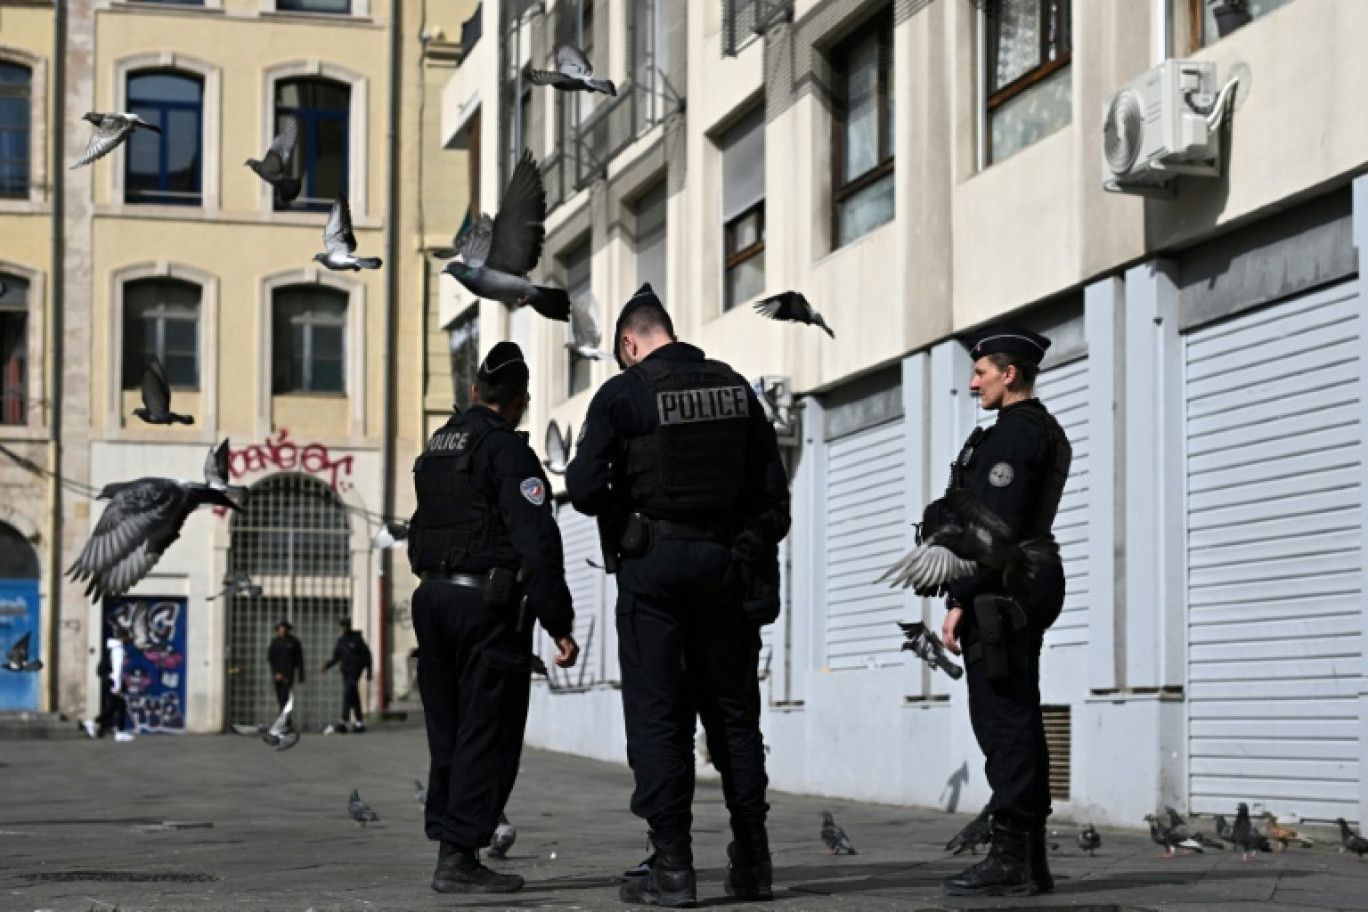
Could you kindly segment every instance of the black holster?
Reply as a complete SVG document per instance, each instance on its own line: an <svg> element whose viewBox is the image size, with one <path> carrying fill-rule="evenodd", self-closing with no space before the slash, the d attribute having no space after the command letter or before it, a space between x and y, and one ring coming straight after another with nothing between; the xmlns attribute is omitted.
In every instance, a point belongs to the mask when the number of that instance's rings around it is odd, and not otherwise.
<svg viewBox="0 0 1368 912"><path fill-rule="evenodd" d="M1015 600L995 593L987 593L976 596L973 601L973 609L979 633L981 655L974 656L966 649L966 661L973 661L980 658L986 663L986 677L990 680L1002 680L1010 677L1009 639L1011 633L1024 630L1028 625L1028 619L1023 609Z"/></svg>
<svg viewBox="0 0 1368 912"><path fill-rule="evenodd" d="M517 588L517 573L510 569L496 567L488 571L482 591L482 600L485 605L492 608L504 608L512 602Z"/></svg>

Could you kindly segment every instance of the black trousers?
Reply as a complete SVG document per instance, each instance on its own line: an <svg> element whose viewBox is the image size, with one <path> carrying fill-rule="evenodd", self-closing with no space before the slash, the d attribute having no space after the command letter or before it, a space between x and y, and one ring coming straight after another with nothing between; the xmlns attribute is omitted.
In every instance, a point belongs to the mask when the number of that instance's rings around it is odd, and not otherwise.
<svg viewBox="0 0 1368 912"><path fill-rule="evenodd" d="M488 846L517 778L530 692L532 619L518 633L514 608L492 609L484 605L480 591L438 581L423 581L412 599L412 617L421 655L417 678L424 708L430 756L430 769L424 827L427 837L470 849Z"/></svg>
<svg viewBox="0 0 1368 912"><path fill-rule="evenodd" d="M343 704L341 717L343 722L349 721L353 714L358 723L364 722L361 706L359 689L360 673L350 674L343 672L342 676L343 682Z"/></svg>
<svg viewBox="0 0 1368 912"><path fill-rule="evenodd" d="M768 809L764 746L759 724L760 694L757 669L760 646L759 630L744 617L738 599L722 591L721 580L729 559L728 548L709 542L658 539L644 556L621 561L616 612L628 757L636 781L630 807L665 842L690 834L695 780L694 751L695 718L702 719L713 764L721 775L725 803L733 817L763 817Z"/></svg>
<svg viewBox="0 0 1368 912"><path fill-rule="evenodd" d="M275 680L273 675L273 683L278 703L278 708L283 709L289 698L292 689L293 681L287 676L282 680Z"/></svg>
<svg viewBox="0 0 1368 912"><path fill-rule="evenodd" d="M127 701L124 694L113 692L112 685L105 678L101 685L101 709L98 724L98 734L102 735L108 732L120 732L126 728L128 721L128 714Z"/></svg>

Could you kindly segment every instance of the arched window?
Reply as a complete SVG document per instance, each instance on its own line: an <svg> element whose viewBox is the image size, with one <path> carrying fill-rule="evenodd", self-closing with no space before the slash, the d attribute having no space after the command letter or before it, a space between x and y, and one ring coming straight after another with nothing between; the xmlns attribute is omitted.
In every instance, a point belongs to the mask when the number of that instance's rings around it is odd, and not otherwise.
<svg viewBox="0 0 1368 912"><path fill-rule="evenodd" d="M25 425L28 420L28 394L27 390L29 317L29 284L27 279L3 272L0 276L0 328L0 425Z"/></svg>
<svg viewBox="0 0 1368 912"><path fill-rule="evenodd" d="M275 125L277 132L286 116L298 119L300 129L297 148L291 163L292 174L303 181L300 197L292 204L275 203L277 208L300 208L317 211L330 210L337 195L347 190L350 158L350 118L351 88L345 84L326 79L310 77L278 81L275 88Z"/></svg>
<svg viewBox="0 0 1368 912"><path fill-rule="evenodd" d="M9 62L0 61L0 198L28 198L30 190L31 118L32 72L28 67Z"/></svg>
<svg viewBox="0 0 1368 912"><path fill-rule="evenodd" d="M37 552L18 530L6 523L0 521L0 580L37 580L39 576L39 564Z"/></svg>
<svg viewBox="0 0 1368 912"><path fill-rule="evenodd" d="M202 288L194 283L169 278L150 278L128 282L124 287L123 324L123 389L140 388L143 373L149 358L155 355L164 366L169 382L174 388L196 390L200 389L200 328Z"/></svg>
<svg viewBox="0 0 1368 912"><path fill-rule="evenodd" d="M277 289L273 295L273 384L273 393L346 393L346 328L348 295L336 290L313 285L296 285Z"/></svg>
<svg viewBox="0 0 1368 912"><path fill-rule="evenodd" d="M127 203L198 206L202 204L203 136L203 81L198 77L171 70L139 71L128 77L128 110L161 127L161 133L138 129L130 138L126 164L125 197Z"/></svg>

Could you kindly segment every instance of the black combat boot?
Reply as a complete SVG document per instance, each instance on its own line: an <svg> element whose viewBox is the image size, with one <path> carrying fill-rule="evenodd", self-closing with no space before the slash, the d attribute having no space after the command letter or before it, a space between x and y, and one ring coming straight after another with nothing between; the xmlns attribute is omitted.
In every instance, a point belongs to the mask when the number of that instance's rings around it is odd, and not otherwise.
<svg viewBox="0 0 1368 912"><path fill-rule="evenodd" d="M1052 891L1055 884L1048 866L1048 851L1045 825L1041 824L1034 827L1030 830L1030 857L1032 878L1039 893L1047 893Z"/></svg>
<svg viewBox="0 0 1368 912"><path fill-rule="evenodd" d="M648 874L628 878L620 886L619 896L622 903L652 905L676 908L694 908L697 901L695 876L690 836L685 836L667 841L651 833L651 841L654 851Z"/></svg>
<svg viewBox="0 0 1368 912"><path fill-rule="evenodd" d="M500 874L481 864L473 848L462 848L443 841L439 850L439 859L431 885L433 890L442 893L510 893L519 891L525 885L522 877L510 874Z"/></svg>
<svg viewBox="0 0 1368 912"><path fill-rule="evenodd" d="M764 817L760 815L743 817L734 817L730 820L735 840L728 846L729 869L724 885L726 894L741 900L773 900L772 882L773 871Z"/></svg>
<svg viewBox="0 0 1368 912"><path fill-rule="evenodd" d="M941 884L945 894L956 896L1027 896L1037 894L1038 888L1032 876L1031 851L1031 834L1029 830L1016 828L994 821L991 851L987 858L956 876L945 879Z"/></svg>

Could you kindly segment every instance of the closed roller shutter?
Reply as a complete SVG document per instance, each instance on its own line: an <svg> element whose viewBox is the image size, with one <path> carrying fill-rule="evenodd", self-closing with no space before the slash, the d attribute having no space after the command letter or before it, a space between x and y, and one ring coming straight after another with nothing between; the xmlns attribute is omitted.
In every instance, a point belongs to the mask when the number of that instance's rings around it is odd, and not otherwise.
<svg viewBox="0 0 1368 912"><path fill-rule="evenodd" d="M1186 411L1188 659L1190 789L1192 810L1231 813L1237 801L1260 802L1273 812L1317 820L1359 817L1361 647L1361 320L1352 282L1199 329L1186 338Z"/></svg>
<svg viewBox="0 0 1368 912"><path fill-rule="evenodd" d="M557 682L577 686L594 684L603 681L603 650L605 618L613 616L605 608L604 571L589 565L588 560L601 565L602 559L595 520L577 511L568 503L560 503L557 510L557 520L562 536L566 577L575 608L574 635L582 651L577 667L558 673Z"/></svg>
<svg viewBox="0 0 1368 912"><path fill-rule="evenodd" d="M827 469L825 603L827 664L832 670L896 662L901 640L894 622L906 617L903 593L875 580L905 552L907 538L904 505L907 484L901 420L894 420L829 441Z"/></svg>
<svg viewBox="0 0 1368 912"><path fill-rule="evenodd" d="M1038 377L1036 394L1061 426L1072 446L1072 460L1068 479L1053 526L1066 577L1066 597L1061 614L1045 639L1048 646L1066 646L1086 644L1088 640L1088 610L1090 597L1088 567L1089 529L1089 439L1087 413L1088 359L1082 358L1043 372Z"/></svg>

